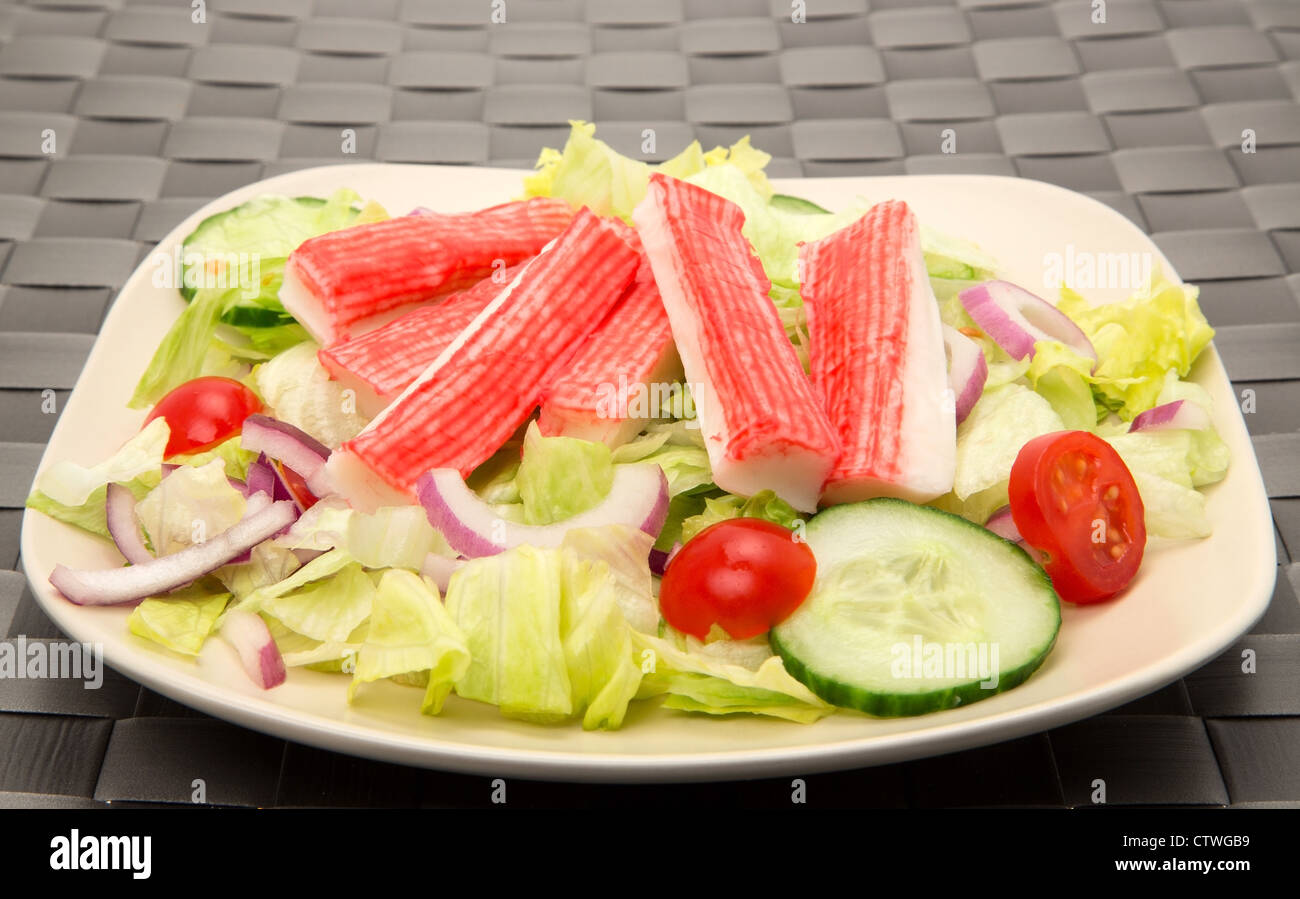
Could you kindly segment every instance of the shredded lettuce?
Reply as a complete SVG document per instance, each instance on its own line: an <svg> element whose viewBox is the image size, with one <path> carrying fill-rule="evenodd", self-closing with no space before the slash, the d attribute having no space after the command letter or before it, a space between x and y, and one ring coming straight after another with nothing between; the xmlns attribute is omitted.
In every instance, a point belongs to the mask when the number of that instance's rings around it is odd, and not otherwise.
<svg viewBox="0 0 1300 899"><path fill-rule="evenodd" d="M648 564L649 553L654 540L642 530L623 525L610 525L603 527L570 529L564 535L561 547L583 558L602 561L607 564L614 579L614 593L616 602L630 626L639 631L654 632L658 627L660 616L657 604L654 599L652 574Z"/></svg>
<svg viewBox="0 0 1300 899"><path fill-rule="evenodd" d="M373 569L394 568L418 570L429 553L454 556L443 535L430 525L423 508L417 505L382 507L369 514L353 510L341 498L328 497L317 502L292 525L287 533L275 539L276 544L288 549L343 550L364 567Z"/></svg>
<svg viewBox="0 0 1300 899"><path fill-rule="evenodd" d="M243 516L247 503L242 493L230 484L225 473L225 460L216 458L199 467L182 466L160 482L136 507L136 515L156 554L168 555L211 538L235 525Z"/></svg>
<svg viewBox="0 0 1300 899"><path fill-rule="evenodd" d="M100 485L88 496L85 502L77 505L68 505L57 502L38 490L33 490L26 500L27 507L105 539L112 539L107 527L106 514L107 485ZM160 482L161 471L146 472L123 484L129 489L138 502Z"/></svg>
<svg viewBox="0 0 1300 899"><path fill-rule="evenodd" d="M66 506L79 506L86 502L94 492L110 483L125 483L147 473L159 471L170 434L166 420L158 418L148 424L108 459L90 467L84 467L68 460L62 460L49 466L38 475L35 481L35 489L56 503Z"/></svg>
<svg viewBox="0 0 1300 899"><path fill-rule="evenodd" d="M934 505L982 525L997 508L1007 504L1007 485L1013 463L1025 443L1041 435L1065 429L1063 423L1048 401L1023 385L1013 383L985 392L957 430L956 466L953 491L935 501Z"/></svg>
<svg viewBox="0 0 1300 899"><path fill-rule="evenodd" d="M676 646L670 639L634 632L633 639L644 675L638 699L667 694L664 706L681 710L717 714L749 713L782 718L802 723L811 723L835 710L788 673L779 657L771 656L755 670L698 652L689 652Z"/></svg>
<svg viewBox="0 0 1300 899"><path fill-rule="evenodd" d="M704 511L682 521L681 542L688 542L709 526L733 518L757 518L769 521L793 530L803 518L800 513L770 490L764 490L748 498L727 494L704 498Z"/></svg>
<svg viewBox="0 0 1300 899"><path fill-rule="evenodd" d="M339 382L332 380L317 358L318 345L309 340L291 347L253 370L252 382L267 408L267 413L302 430L332 449L355 436L366 424L367 419L356 411L355 396L349 394Z"/></svg>
<svg viewBox="0 0 1300 899"><path fill-rule="evenodd" d="M459 696L496 705L505 716L547 723L581 715L584 729L618 728L640 685L641 671L633 658L632 629L620 608L620 594L629 588L605 559L590 556L590 541L580 537L555 550L521 546L495 556L472 560L452 575L446 598L447 611L464 632L470 653L469 667L454 685Z"/></svg>
<svg viewBox="0 0 1300 899"><path fill-rule="evenodd" d="M353 678L348 691L348 701L352 702L360 685L381 679L420 674L424 675L426 691L421 710L427 714L438 715L455 681L465 674L471 660L464 636L443 606L435 586L409 571L395 569L384 572L376 590L364 642L356 656Z"/></svg>
<svg viewBox="0 0 1300 899"><path fill-rule="evenodd" d="M551 724L574 714L574 697L567 670L560 625L560 602L563 585L563 559L558 551L522 546L494 556L472 560L452 575L446 597L446 609L465 635L470 654L469 668L454 684L459 696L496 705L505 716Z"/></svg>
<svg viewBox="0 0 1300 899"><path fill-rule="evenodd" d="M1048 401L1068 429L1093 431L1098 424L1099 411L1095 403L1091 386L1093 361L1058 341L1037 341L1025 373L1030 384L1038 394Z"/></svg>
<svg viewBox="0 0 1300 899"><path fill-rule="evenodd" d="M524 441L524 453L515 478L523 509L523 521L530 525L546 525L572 517L598 505L608 493L613 479L613 464L610 450L605 444L567 437L543 437L535 422L530 422Z"/></svg>
<svg viewBox="0 0 1300 899"><path fill-rule="evenodd" d="M182 654L197 656L231 597L230 593L215 591L208 583L200 582L162 597L147 598L134 608L128 620L128 628L131 633L157 643Z"/></svg>
<svg viewBox="0 0 1300 899"><path fill-rule="evenodd" d="M712 486L712 474L707 452L698 426L691 429L686 421L651 425L642 435L612 451L612 461L617 464L652 463L660 466L668 481L670 497Z"/></svg>

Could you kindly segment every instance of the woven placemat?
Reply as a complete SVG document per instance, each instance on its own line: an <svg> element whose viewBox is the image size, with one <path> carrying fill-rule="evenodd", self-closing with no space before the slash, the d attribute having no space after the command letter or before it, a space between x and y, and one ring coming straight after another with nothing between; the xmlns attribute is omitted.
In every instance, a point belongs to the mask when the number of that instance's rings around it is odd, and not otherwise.
<svg viewBox="0 0 1300 899"><path fill-rule="evenodd" d="M41 411L49 389L61 409L117 290L155 241L205 201L254 180L303 167L359 160L528 167L542 146L562 144L570 118L598 121L601 136L626 152L639 152L641 129L654 128L665 153L696 137L708 147L747 135L774 155L771 174L804 176L960 172L1018 175L1059 184L1105 201L1148 231L1186 279L1196 281L1254 438L1276 519L1279 569L1273 605L1247 638L1188 678L1114 712L1024 739L937 759L807 778L809 803L881 806L1089 806L1102 777L1109 805L1300 805L1300 564L1300 367L1300 4L1287 0L945 0L536 0L224 0L136 3L129 0L38 0L0 4L0 635L60 638L27 589L18 554L21 505L57 416ZM192 712L112 672L97 692L56 680L0 680L0 807L192 803L201 771L209 804L238 806L487 806L490 781L376 763L291 744ZM612 807L710 802L758 807L790 805L790 779L712 785L623 787L511 782L509 804ZM356 154L342 155L341 129L354 129ZM942 132L952 128L959 152L941 153ZM1245 648L1256 652L1256 674L1240 671Z"/></svg>

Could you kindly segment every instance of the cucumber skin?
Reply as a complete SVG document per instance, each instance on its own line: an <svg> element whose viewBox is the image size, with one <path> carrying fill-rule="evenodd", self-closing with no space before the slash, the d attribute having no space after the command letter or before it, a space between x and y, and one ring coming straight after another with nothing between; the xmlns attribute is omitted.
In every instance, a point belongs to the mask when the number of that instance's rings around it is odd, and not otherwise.
<svg viewBox="0 0 1300 899"><path fill-rule="evenodd" d="M1041 654L1018 668L1000 673L997 687L991 690L982 688L977 681L942 690L911 694L886 694L869 691L820 676L787 652L774 632L769 637L774 652L781 657L788 673L806 686L821 699L838 707L853 709L875 717L885 718L917 716L970 704L1013 688L1023 683L1041 666L1056 644L1055 636Z"/></svg>
<svg viewBox="0 0 1300 899"><path fill-rule="evenodd" d="M1051 639L1041 653L1017 668L999 672L998 686L992 690L981 688L978 680L948 688L922 693L882 693L857 687L820 675L786 649L779 638L779 625L769 632L769 642L774 652L781 658L788 673L825 701L838 707L853 709L875 717L887 718L916 716L958 707L982 700L1022 684L1041 666L1053 649L1059 636L1061 621L1059 596L1056 611L1056 628ZM1049 576L1018 544L1000 537L983 527L951 513L928 506L919 506L901 499L882 497L864 501L868 503L906 506L945 516L1003 543L1009 548L1021 554L1036 570L1045 587L1053 596L1057 596ZM857 504L828 507L824 512Z"/></svg>

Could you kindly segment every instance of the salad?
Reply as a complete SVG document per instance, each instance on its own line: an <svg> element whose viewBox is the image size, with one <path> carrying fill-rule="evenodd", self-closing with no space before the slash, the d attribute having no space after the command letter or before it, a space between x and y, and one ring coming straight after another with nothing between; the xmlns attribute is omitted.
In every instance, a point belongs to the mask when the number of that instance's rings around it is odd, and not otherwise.
<svg viewBox="0 0 1300 899"><path fill-rule="evenodd" d="M410 686L412 714L440 715L449 696L492 704L510 718L614 730L637 701L696 715L759 715L810 724L829 714L920 715L979 700L1024 683L1052 653L1062 625L1061 603L1122 602L1149 548L1211 533L1202 488L1224 478L1229 462L1206 392L1186 376L1214 334L1197 305L1197 289L1156 274L1126 301L1098 307L1066 287L1050 299L1009 281L975 242L929 229L903 201L855 202L837 213L773 190L763 171L770 157L745 141L706 152L697 144L654 166L618 154L577 121L563 150L545 149L516 201L462 214L419 207L396 215L344 188L328 198L262 196L202 221L183 244L182 311L143 371L129 405L148 412L141 430L108 459L89 467L59 460L38 473L27 506L114 543L125 564L101 571L56 567L49 580L73 604L130 607L129 631L174 653L195 658L213 638L228 642L257 686L274 690L295 667L336 674L341 702L362 704L379 680Z"/></svg>

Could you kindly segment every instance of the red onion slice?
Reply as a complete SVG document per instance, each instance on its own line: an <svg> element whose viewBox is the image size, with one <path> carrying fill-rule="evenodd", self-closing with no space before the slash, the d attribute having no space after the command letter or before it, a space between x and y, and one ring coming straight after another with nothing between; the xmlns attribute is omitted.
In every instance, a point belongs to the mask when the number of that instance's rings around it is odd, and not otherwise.
<svg viewBox="0 0 1300 899"><path fill-rule="evenodd" d="M1200 430L1208 429L1211 425L1209 415L1201 405L1187 400L1178 400L1154 407L1137 415L1130 424L1129 432L1173 430L1177 429Z"/></svg>
<svg viewBox="0 0 1300 899"><path fill-rule="evenodd" d="M943 325L944 345L949 364L949 385L954 395L956 420L959 424L967 417L982 394L988 375L988 366L982 350L973 340L948 325Z"/></svg>
<svg viewBox="0 0 1300 899"><path fill-rule="evenodd" d="M1084 332L1068 317L1049 302L1014 284L1004 281L989 281L964 290L959 296L960 302L977 325L1014 359L1021 360L1033 355L1035 342L1042 340L1057 340L1096 362L1096 352Z"/></svg>
<svg viewBox="0 0 1300 899"><path fill-rule="evenodd" d="M467 486L456 470L439 468L424 475L417 484L417 493L431 524L443 534L452 548L467 558L494 555L512 547L527 544L542 548L558 546L569 529L622 524L641 529L652 536L657 536L667 516L669 497L667 480L659 466L651 464L617 465L609 493L598 506L563 521L544 526L534 526L505 521Z"/></svg>
<svg viewBox="0 0 1300 899"><path fill-rule="evenodd" d="M1020 533L1014 521L1010 506L1005 506L993 513L993 514L985 524L986 528L1001 537L1017 544L1037 563L1042 564L1043 556L1038 550L1026 542Z"/></svg>
<svg viewBox="0 0 1300 899"><path fill-rule="evenodd" d="M284 660L264 620L258 614L242 610L231 610L225 614L219 634L238 652L244 668L254 682L263 689L270 689L284 682L287 676Z"/></svg>
<svg viewBox="0 0 1300 899"><path fill-rule="evenodd" d="M247 450L261 453L287 466L304 479L312 493L319 497L332 493L323 467L331 451L317 440L296 427L261 414L253 414L244 420L241 435L241 446Z"/></svg>
<svg viewBox="0 0 1300 899"><path fill-rule="evenodd" d="M1016 526L1009 506L1005 506L994 512L985 524L985 527L1002 538L1015 542L1019 542L1023 539Z"/></svg>
<svg viewBox="0 0 1300 899"><path fill-rule="evenodd" d="M134 496L128 488L120 484L112 483L107 485L105 510L107 527L111 537L124 558L133 565L153 561L154 557L145 544L141 532L140 526L135 514L136 504Z"/></svg>
<svg viewBox="0 0 1300 899"><path fill-rule="evenodd" d="M204 542L177 552L126 567L97 570L80 570L57 565L50 576L50 583L70 601L79 605L110 605L126 603L161 594L185 585L236 559L264 540L268 539L295 520L298 512L291 502L271 503L247 516L230 528Z"/></svg>

